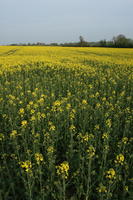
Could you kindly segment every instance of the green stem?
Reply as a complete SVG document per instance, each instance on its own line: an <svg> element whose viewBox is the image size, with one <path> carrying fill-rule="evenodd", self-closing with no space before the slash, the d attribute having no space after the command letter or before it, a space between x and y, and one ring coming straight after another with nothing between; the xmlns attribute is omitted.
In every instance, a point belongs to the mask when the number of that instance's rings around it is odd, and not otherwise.
<svg viewBox="0 0 133 200"><path fill-rule="evenodd" d="M93 160L89 159L88 170L88 175L87 186L86 199L87 200L89 199L90 192L91 178L91 161Z"/></svg>
<svg viewBox="0 0 133 200"><path fill-rule="evenodd" d="M63 177L63 200L67 199L65 197L66 188L65 179Z"/></svg>

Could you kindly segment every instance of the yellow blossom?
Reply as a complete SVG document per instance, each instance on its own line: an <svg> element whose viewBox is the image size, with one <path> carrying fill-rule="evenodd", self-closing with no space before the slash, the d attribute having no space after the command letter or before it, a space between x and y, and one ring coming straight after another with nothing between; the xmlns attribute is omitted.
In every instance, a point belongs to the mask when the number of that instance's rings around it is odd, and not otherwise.
<svg viewBox="0 0 133 200"><path fill-rule="evenodd" d="M51 125L49 129L51 131L55 131L55 129L56 129L54 125Z"/></svg>
<svg viewBox="0 0 133 200"><path fill-rule="evenodd" d="M69 127L70 131L75 131L76 129L77 128L73 125L72 125Z"/></svg>
<svg viewBox="0 0 133 200"><path fill-rule="evenodd" d="M37 120L35 119L37 118L33 115L34 116L31 116L30 120L33 121Z"/></svg>
<svg viewBox="0 0 133 200"><path fill-rule="evenodd" d="M21 123L22 127L26 127L28 123L27 120L23 120Z"/></svg>
<svg viewBox="0 0 133 200"><path fill-rule="evenodd" d="M32 114L36 113L35 112L35 110L33 109L29 112Z"/></svg>
<svg viewBox="0 0 133 200"><path fill-rule="evenodd" d="M53 146L49 146L47 149L48 154L49 153L53 153L54 151L54 147Z"/></svg>
<svg viewBox="0 0 133 200"><path fill-rule="evenodd" d="M31 170L32 166L31 161L28 160L26 161L19 162L19 163L21 167L22 168L27 172L31 172Z"/></svg>
<svg viewBox="0 0 133 200"><path fill-rule="evenodd" d="M84 99L83 98L82 103L83 105L87 105L87 101Z"/></svg>
<svg viewBox="0 0 133 200"><path fill-rule="evenodd" d="M109 134L107 133L103 133L102 138L103 140L104 138L104 140L109 138Z"/></svg>
<svg viewBox="0 0 133 200"><path fill-rule="evenodd" d="M68 110L71 108L71 104L67 104L66 107L67 111Z"/></svg>
<svg viewBox="0 0 133 200"><path fill-rule="evenodd" d="M5 138L4 135L5 134L0 133L0 141L1 141Z"/></svg>
<svg viewBox="0 0 133 200"><path fill-rule="evenodd" d="M112 168L111 168L107 171L106 172L106 178L111 179L109 180L116 179L116 173L114 169Z"/></svg>
<svg viewBox="0 0 133 200"><path fill-rule="evenodd" d="M106 122L105 122L107 127L110 128L111 128L112 124L112 123L111 119L107 119Z"/></svg>
<svg viewBox="0 0 133 200"><path fill-rule="evenodd" d="M127 144L128 140L128 138L127 137L123 137L122 139L122 143Z"/></svg>
<svg viewBox="0 0 133 200"><path fill-rule="evenodd" d="M10 137L13 138L15 138L17 136L17 132L18 131L14 130L10 133Z"/></svg>
<svg viewBox="0 0 133 200"><path fill-rule="evenodd" d="M87 150L87 155L89 159L93 158L95 155L95 149L91 144Z"/></svg>
<svg viewBox="0 0 133 200"><path fill-rule="evenodd" d="M94 130L99 130L100 129L100 125L96 124L98 125L95 125Z"/></svg>
<svg viewBox="0 0 133 200"><path fill-rule="evenodd" d="M98 186L97 191L100 193L107 193L107 189L106 186L102 185L104 184L99 184L99 188Z"/></svg>
<svg viewBox="0 0 133 200"><path fill-rule="evenodd" d="M23 115L25 111L24 112L24 108L20 108L19 110L19 114L22 115Z"/></svg>
<svg viewBox="0 0 133 200"><path fill-rule="evenodd" d="M61 176L63 179L67 179L68 178L69 164L67 161L65 161L56 167L57 169L57 174Z"/></svg>
<svg viewBox="0 0 133 200"><path fill-rule="evenodd" d="M116 156L116 158L115 163L118 164L123 165L124 163L124 161L125 159L123 154L120 154Z"/></svg>
<svg viewBox="0 0 133 200"><path fill-rule="evenodd" d="M40 153L35 153L35 159L38 165L43 161L43 155Z"/></svg>

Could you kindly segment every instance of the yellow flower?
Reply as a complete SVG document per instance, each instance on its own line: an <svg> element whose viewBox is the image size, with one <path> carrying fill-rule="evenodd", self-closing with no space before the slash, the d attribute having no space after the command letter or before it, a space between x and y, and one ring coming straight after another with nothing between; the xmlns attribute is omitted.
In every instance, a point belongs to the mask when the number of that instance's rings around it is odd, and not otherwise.
<svg viewBox="0 0 133 200"><path fill-rule="evenodd" d="M61 176L63 179L67 179L68 178L69 164L67 161L65 161L56 167L57 169L57 174Z"/></svg>
<svg viewBox="0 0 133 200"><path fill-rule="evenodd" d="M100 95L99 92L96 92L95 96L98 97Z"/></svg>
<svg viewBox="0 0 133 200"><path fill-rule="evenodd" d="M21 123L22 127L26 127L28 123L27 124L27 120L23 120Z"/></svg>
<svg viewBox="0 0 133 200"><path fill-rule="evenodd" d="M112 124L112 123L111 119L107 119L106 122L105 122L107 127L110 128L111 128Z"/></svg>
<svg viewBox="0 0 133 200"><path fill-rule="evenodd" d="M49 129L51 131L55 131L55 126L53 125L51 125Z"/></svg>
<svg viewBox="0 0 133 200"><path fill-rule="evenodd" d="M1 141L5 138L4 135L5 134L0 133L0 141Z"/></svg>
<svg viewBox="0 0 133 200"><path fill-rule="evenodd" d="M125 159L123 154L120 154L116 156L116 158L115 163L118 164L123 165L124 163L124 161Z"/></svg>
<svg viewBox="0 0 133 200"><path fill-rule="evenodd" d="M95 156L95 149L92 145L88 147L90 148L87 149L88 158L90 159Z"/></svg>
<svg viewBox="0 0 133 200"><path fill-rule="evenodd" d="M10 133L10 137L13 138L15 138L17 136L17 132L18 131L14 130Z"/></svg>
<svg viewBox="0 0 133 200"><path fill-rule="evenodd" d="M72 109L69 114L70 118L70 120L73 120L75 117L76 110L74 109Z"/></svg>
<svg viewBox="0 0 133 200"><path fill-rule="evenodd" d="M45 113L41 113L41 117L43 118L47 118L46 117Z"/></svg>
<svg viewBox="0 0 133 200"><path fill-rule="evenodd" d="M103 140L104 138L104 140L109 138L109 134L107 133L103 133L102 138Z"/></svg>
<svg viewBox="0 0 133 200"><path fill-rule="evenodd" d="M96 108L98 108L102 105L99 103L98 103L96 104Z"/></svg>
<svg viewBox="0 0 133 200"><path fill-rule="evenodd" d="M48 154L49 153L53 153L54 151L54 147L53 146L49 146L47 149Z"/></svg>
<svg viewBox="0 0 133 200"><path fill-rule="evenodd" d="M69 127L70 131L75 131L76 129L77 128L73 125L72 125Z"/></svg>
<svg viewBox="0 0 133 200"><path fill-rule="evenodd" d="M33 106L35 109L38 108L38 104L36 102Z"/></svg>
<svg viewBox="0 0 133 200"><path fill-rule="evenodd" d="M20 108L19 110L19 114L22 115L23 115L25 111L24 112L24 108Z"/></svg>
<svg viewBox="0 0 133 200"><path fill-rule="evenodd" d="M68 103L66 106L66 108L68 111L71 107L71 104Z"/></svg>
<svg viewBox="0 0 133 200"><path fill-rule="evenodd" d="M82 104L85 105L87 105L87 101L84 99L83 101L82 99Z"/></svg>
<svg viewBox="0 0 133 200"><path fill-rule="evenodd" d="M55 112L59 111L60 112L64 111L63 110L61 107L62 102L58 100L54 102L52 107L52 111Z"/></svg>
<svg viewBox="0 0 133 200"><path fill-rule="evenodd" d="M35 133L34 136L35 138L39 138L40 136L40 134L39 133Z"/></svg>
<svg viewBox="0 0 133 200"><path fill-rule="evenodd" d="M32 92L33 97L36 97L38 95L34 92Z"/></svg>
<svg viewBox="0 0 133 200"><path fill-rule="evenodd" d="M100 129L100 125L96 124L98 125L95 125L94 130L99 130Z"/></svg>
<svg viewBox="0 0 133 200"><path fill-rule="evenodd" d="M27 172L31 172L31 170L32 166L31 161L28 160L26 161L19 162L19 163L21 167L22 168Z"/></svg>
<svg viewBox="0 0 133 200"><path fill-rule="evenodd" d="M33 114L35 113L35 110L33 109L31 109L30 113Z"/></svg>
<svg viewBox="0 0 133 200"><path fill-rule="evenodd" d="M106 178L111 179L116 179L116 173L114 169L112 168L111 168L107 171L106 172Z"/></svg>
<svg viewBox="0 0 133 200"><path fill-rule="evenodd" d="M33 115L34 116L31 116L30 120L33 121L37 120L35 119L37 118Z"/></svg>
<svg viewBox="0 0 133 200"><path fill-rule="evenodd" d="M129 188L128 187L128 186L125 186L124 189L127 193Z"/></svg>
<svg viewBox="0 0 133 200"><path fill-rule="evenodd" d="M128 139L127 137L123 137L122 140L122 141L125 145L126 143L127 145Z"/></svg>
<svg viewBox="0 0 133 200"><path fill-rule="evenodd" d="M88 142L88 141L93 139L94 137L94 135L90 133L91 134L86 133L85 135L82 135L80 132L77 137L80 138L81 138L81 142Z"/></svg>
<svg viewBox="0 0 133 200"><path fill-rule="evenodd" d="M90 84L88 85L89 89L92 89L94 87Z"/></svg>
<svg viewBox="0 0 133 200"><path fill-rule="evenodd" d="M29 105L33 105L33 101L31 101L30 100Z"/></svg>
<svg viewBox="0 0 133 200"><path fill-rule="evenodd" d="M104 97L103 96L102 101L106 101L106 97Z"/></svg>
<svg viewBox="0 0 133 200"><path fill-rule="evenodd" d="M35 159L38 165L43 161L43 155L40 153L35 153Z"/></svg>
<svg viewBox="0 0 133 200"><path fill-rule="evenodd" d="M125 91L122 91L120 94L121 98L122 97L125 95Z"/></svg>
<svg viewBox="0 0 133 200"><path fill-rule="evenodd" d="M38 101L39 104L43 105L44 103L44 99L42 98L41 97Z"/></svg>
<svg viewBox="0 0 133 200"><path fill-rule="evenodd" d="M83 136L82 137L82 138L84 142L88 142L89 138L87 134Z"/></svg>
<svg viewBox="0 0 133 200"><path fill-rule="evenodd" d="M107 189L106 186L102 185L104 184L99 184L99 188L98 186L97 191L100 193L107 193Z"/></svg>

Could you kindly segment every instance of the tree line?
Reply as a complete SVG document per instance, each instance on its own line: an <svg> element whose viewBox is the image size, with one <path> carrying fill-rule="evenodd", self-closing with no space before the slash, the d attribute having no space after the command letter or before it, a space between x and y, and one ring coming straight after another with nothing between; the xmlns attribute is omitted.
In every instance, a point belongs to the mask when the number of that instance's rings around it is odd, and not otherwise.
<svg viewBox="0 0 133 200"><path fill-rule="evenodd" d="M27 43L11 44L11 46L56 46L73 47L103 47L120 48L133 48L133 40L129 38L126 38L126 36L122 34L117 35L119 36L115 36L111 39L113 40L108 41L104 39L105 40L101 40L97 42L89 42L84 39L82 35L81 37L80 35L79 40L78 42L74 42L60 43L61 44L57 43L51 43L47 44L42 42L32 43Z"/></svg>

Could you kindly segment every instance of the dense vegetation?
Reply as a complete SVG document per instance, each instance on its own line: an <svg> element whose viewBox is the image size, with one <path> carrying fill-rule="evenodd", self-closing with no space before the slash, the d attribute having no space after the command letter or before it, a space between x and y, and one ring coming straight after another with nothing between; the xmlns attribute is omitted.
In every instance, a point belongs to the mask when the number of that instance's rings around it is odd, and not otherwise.
<svg viewBox="0 0 133 200"><path fill-rule="evenodd" d="M63 43L57 44L59 43L54 43L46 44L42 42L33 43L23 44L25 43L21 44L23 43L17 44L10 44L13 46L17 46L15 45L22 46L56 46L73 47L102 47L119 48L133 48L133 40L129 38L126 38L124 35L120 34L120 35L113 37L113 39L109 41L105 40L106 39L96 42L91 42L85 41L83 37L81 35L79 38L79 42L69 42Z"/></svg>
<svg viewBox="0 0 133 200"><path fill-rule="evenodd" d="M133 164L133 137L132 133L133 127L133 49L82 48L46 47L0 47L0 153L1 151L0 160L1 164L0 171L0 199L3 200L102 200L131 200L133 196L133 172L132 168Z"/></svg>

